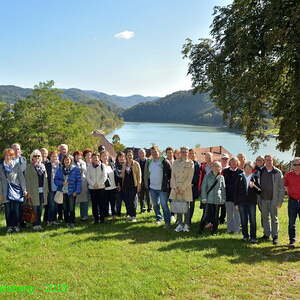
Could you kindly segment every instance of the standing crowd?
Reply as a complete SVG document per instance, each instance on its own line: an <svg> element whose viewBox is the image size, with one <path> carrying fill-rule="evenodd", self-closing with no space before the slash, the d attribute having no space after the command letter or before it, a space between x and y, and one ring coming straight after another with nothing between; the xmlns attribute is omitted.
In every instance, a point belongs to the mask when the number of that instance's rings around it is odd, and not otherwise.
<svg viewBox="0 0 300 300"><path fill-rule="evenodd" d="M241 153L231 158L226 154L222 154L220 160L213 160L213 154L209 152L205 154L205 162L198 161L195 150L182 147L178 151L169 146L165 151L166 157L162 156L158 146L151 147L151 156L147 159L145 149L140 149L136 161L132 150L118 153L114 162L103 146L99 146L96 152L88 149L70 154L67 145L61 144L56 151L49 152L45 148L33 150L28 161L22 156L21 145L16 143L3 151L3 159L0 164L0 203L4 204L5 215L8 234L16 232L29 225L23 219L25 207L31 206L34 213L32 228L36 231L42 230L42 222L48 226L53 226L65 221L67 227L75 227L75 209L77 204L80 209L80 219L83 223L88 221L89 204L91 201L94 224L104 223L110 215L115 222L121 215L122 204L125 203L127 221L136 222L138 201L141 213L154 211L156 224L163 224L168 230L175 221L175 232L189 232L195 208L195 200L200 198L200 207L203 211L199 226L199 235L208 230L213 236L217 233L219 224L227 223L227 233L232 234L239 234L241 229L243 240L252 243L257 243L256 207L258 206L263 233L262 240L272 239L274 245L278 244L279 230L278 213L284 199L285 191L288 195L289 239L289 247L294 247L296 239L296 220L300 213L300 157L295 157L292 163L292 170L283 176L282 172L274 166L272 155L258 156L254 163L247 161L245 155Z"/></svg>

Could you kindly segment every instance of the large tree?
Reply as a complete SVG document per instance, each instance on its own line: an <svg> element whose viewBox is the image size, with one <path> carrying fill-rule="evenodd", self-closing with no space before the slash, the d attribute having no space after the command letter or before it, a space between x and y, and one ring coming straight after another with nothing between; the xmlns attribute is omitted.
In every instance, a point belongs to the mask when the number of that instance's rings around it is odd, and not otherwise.
<svg viewBox="0 0 300 300"><path fill-rule="evenodd" d="M294 149L297 156L300 156L300 0L234 0L232 4L224 7L215 7L211 33L212 39L200 39L196 44L189 38L183 48L184 57L189 59L189 65L188 72L192 77L194 92L209 92L213 100L224 112L224 116L231 126L238 126L243 130L247 140L255 149L267 138L266 133L267 124L271 118L279 129L278 136L278 150L285 150Z"/></svg>

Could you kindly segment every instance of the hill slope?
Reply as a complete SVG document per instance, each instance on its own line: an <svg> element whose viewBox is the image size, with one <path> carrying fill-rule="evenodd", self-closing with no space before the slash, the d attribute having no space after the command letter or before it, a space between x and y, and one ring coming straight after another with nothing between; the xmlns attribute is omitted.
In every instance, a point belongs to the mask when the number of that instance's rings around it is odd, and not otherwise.
<svg viewBox="0 0 300 300"><path fill-rule="evenodd" d="M207 94L201 94L193 95L191 91L179 91L158 100L150 102L139 104L124 111L122 115L125 121L146 122L182 123L200 125L204 125L223 126L223 114L211 101Z"/></svg>

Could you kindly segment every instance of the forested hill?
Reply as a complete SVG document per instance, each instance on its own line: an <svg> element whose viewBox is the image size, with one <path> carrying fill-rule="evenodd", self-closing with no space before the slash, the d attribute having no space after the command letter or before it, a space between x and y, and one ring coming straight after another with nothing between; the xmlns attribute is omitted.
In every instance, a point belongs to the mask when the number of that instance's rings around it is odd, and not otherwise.
<svg viewBox="0 0 300 300"><path fill-rule="evenodd" d="M78 102L84 102L90 100L95 100L103 102L111 108L117 110L129 108L135 105L143 102L157 100L159 97L145 97L141 95L134 95L126 97L119 96L115 95L110 95L100 92L92 90L83 90L75 88L68 89L62 89L64 98ZM0 101L10 103L14 103L19 99L27 96L32 93L32 89L28 88L22 88L17 86L11 85L0 85ZM118 107L120 109L115 109Z"/></svg>
<svg viewBox="0 0 300 300"><path fill-rule="evenodd" d="M223 126L223 114L211 101L207 94L201 94L193 95L191 91L179 91L158 100L137 105L124 111L122 115L125 121L140 122L149 122L182 123L200 125Z"/></svg>

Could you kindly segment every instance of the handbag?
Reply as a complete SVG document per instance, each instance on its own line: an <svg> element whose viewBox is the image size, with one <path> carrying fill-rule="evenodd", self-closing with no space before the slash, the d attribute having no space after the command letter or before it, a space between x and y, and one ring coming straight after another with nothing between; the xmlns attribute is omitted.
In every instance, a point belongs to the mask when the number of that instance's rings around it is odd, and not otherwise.
<svg viewBox="0 0 300 300"><path fill-rule="evenodd" d="M170 203L170 208L173 213L180 213L184 214L188 212L189 204L188 202L184 201L180 201L172 200L171 205Z"/></svg>
<svg viewBox="0 0 300 300"><path fill-rule="evenodd" d="M54 198L54 201L58 204L62 204L63 202L63 192L60 191L56 191Z"/></svg>
<svg viewBox="0 0 300 300"><path fill-rule="evenodd" d="M34 223L36 221L37 217L36 211L34 210L31 198L26 198L26 201L24 205L23 206L23 212L22 216L24 221L28 223Z"/></svg>

